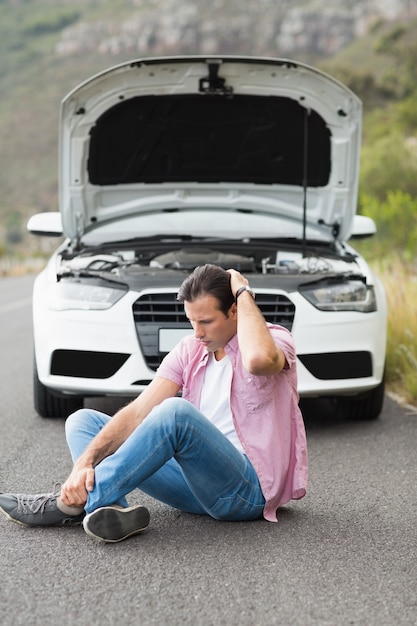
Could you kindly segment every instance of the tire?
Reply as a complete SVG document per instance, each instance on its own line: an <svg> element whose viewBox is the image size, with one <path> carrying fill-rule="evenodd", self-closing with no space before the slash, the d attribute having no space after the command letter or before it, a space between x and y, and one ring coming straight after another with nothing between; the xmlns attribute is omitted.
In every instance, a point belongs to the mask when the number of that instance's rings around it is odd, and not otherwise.
<svg viewBox="0 0 417 626"><path fill-rule="evenodd" d="M349 420L364 421L374 420L378 418L382 410L385 391L385 374L380 384L374 389L352 397L340 397L336 399L336 410L339 417Z"/></svg>
<svg viewBox="0 0 417 626"><path fill-rule="evenodd" d="M36 361L34 358L33 373L33 382L34 404L35 410L40 416L45 418L60 417L66 417L77 410L83 407L83 398L75 396L60 396L52 394L47 387L46 387L40 382L37 370Z"/></svg>

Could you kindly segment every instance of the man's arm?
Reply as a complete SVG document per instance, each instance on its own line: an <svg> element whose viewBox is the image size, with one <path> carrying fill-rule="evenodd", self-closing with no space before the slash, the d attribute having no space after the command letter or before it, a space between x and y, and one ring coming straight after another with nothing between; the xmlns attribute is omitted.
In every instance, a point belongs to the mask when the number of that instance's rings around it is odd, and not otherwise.
<svg viewBox="0 0 417 626"><path fill-rule="evenodd" d="M250 293L243 291L239 296L236 303L237 311L237 331L239 347L245 369L254 375L265 376L277 373L283 369L286 363L286 358L283 352L274 342L263 316ZM239 288L248 284L248 280L235 270L229 270L231 277L231 288L234 296Z"/></svg>
<svg viewBox="0 0 417 626"><path fill-rule="evenodd" d="M115 452L145 418L153 408L167 398L176 396L180 388L176 383L161 377L155 377L144 391L132 402L118 411L104 428L94 438L74 464L72 472L61 488L61 498L64 504L71 506L84 506L87 500L88 492L94 488L94 468L105 458Z"/></svg>

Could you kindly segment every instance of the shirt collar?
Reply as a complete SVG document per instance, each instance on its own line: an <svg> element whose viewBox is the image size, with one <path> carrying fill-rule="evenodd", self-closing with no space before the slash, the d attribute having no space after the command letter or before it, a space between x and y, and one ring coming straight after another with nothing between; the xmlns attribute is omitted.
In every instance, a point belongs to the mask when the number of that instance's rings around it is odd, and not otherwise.
<svg viewBox="0 0 417 626"><path fill-rule="evenodd" d="M225 346L225 352L229 354L230 353L237 353L239 348L238 343L237 333L236 333Z"/></svg>

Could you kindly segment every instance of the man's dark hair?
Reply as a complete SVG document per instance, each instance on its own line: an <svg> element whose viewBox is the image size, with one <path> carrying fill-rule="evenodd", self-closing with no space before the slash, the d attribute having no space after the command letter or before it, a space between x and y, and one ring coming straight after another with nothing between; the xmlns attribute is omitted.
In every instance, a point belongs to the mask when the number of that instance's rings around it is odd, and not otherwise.
<svg viewBox="0 0 417 626"><path fill-rule="evenodd" d="M216 298L219 304L218 308L227 316L229 309L235 301L231 290L230 281L230 274L225 270L218 266L210 264L196 267L192 273L183 282L178 292L177 299L182 302L186 301L192 302L204 295L210 295Z"/></svg>

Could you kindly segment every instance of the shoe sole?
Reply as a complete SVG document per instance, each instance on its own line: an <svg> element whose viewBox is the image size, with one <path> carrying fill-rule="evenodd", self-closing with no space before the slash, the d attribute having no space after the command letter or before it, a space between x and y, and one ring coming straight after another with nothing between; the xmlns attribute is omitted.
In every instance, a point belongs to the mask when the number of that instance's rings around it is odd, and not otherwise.
<svg viewBox="0 0 417 626"><path fill-rule="evenodd" d="M10 515L7 511L0 507L0 513L1 513L5 516L7 520L13 522L22 526L29 527L27 526L29 525L24 522L14 518Z"/></svg>
<svg viewBox="0 0 417 626"><path fill-rule="evenodd" d="M131 536L141 533L147 529L150 521L149 510L142 506L132 506L124 509L111 506L99 508L86 516L83 521L83 526L86 533L90 536L99 541L108 543L119 542Z"/></svg>

